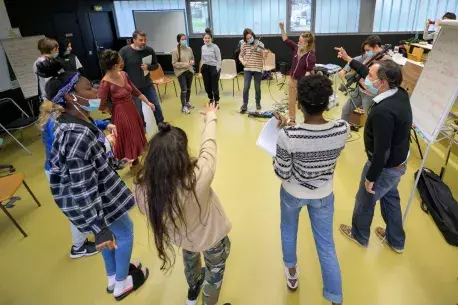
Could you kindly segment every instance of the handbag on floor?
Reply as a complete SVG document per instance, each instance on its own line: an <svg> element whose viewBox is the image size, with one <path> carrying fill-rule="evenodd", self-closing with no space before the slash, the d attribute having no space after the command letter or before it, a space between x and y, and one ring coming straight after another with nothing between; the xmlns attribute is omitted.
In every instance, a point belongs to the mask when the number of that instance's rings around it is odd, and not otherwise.
<svg viewBox="0 0 458 305"><path fill-rule="evenodd" d="M458 202L453 197L452 193L447 185L432 170L425 168L422 172L417 186L421 199L421 208L425 213L429 213L447 242L451 245L458 246ZM418 174L418 170L415 175L415 178Z"/></svg>

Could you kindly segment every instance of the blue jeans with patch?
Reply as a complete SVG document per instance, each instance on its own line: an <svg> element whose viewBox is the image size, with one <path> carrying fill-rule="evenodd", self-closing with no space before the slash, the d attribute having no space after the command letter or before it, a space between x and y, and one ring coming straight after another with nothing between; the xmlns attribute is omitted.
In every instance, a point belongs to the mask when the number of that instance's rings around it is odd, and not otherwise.
<svg viewBox="0 0 458 305"><path fill-rule="evenodd" d="M116 281L121 281L128 277L129 268L133 245L133 224L128 213L126 213L109 226L109 228L114 236L117 247L115 250L110 250L106 248L102 250L102 254L105 264L106 272L108 276L116 275L115 276Z"/></svg>
<svg viewBox="0 0 458 305"><path fill-rule="evenodd" d="M385 168L379 178L375 181L374 186L375 194L371 194L366 191L365 182L367 173L371 164L368 160L363 169L358 192L357 192L355 205L353 213L352 224L352 234L357 241L364 246L367 246L370 238L370 229L374 213L376 202L380 200L381 213L386 225L386 240L392 247L400 250L404 250L405 238L405 233L403 229L402 216L399 193L397 188L401 178L405 173L406 169L405 165L395 168Z"/></svg>
<svg viewBox="0 0 458 305"><path fill-rule="evenodd" d="M163 118L162 110L160 104L154 85L152 85L145 88L138 88L141 93L146 96L146 97L150 102L154 104L156 109L153 113L155 118L156 124L158 124L164 121L164 116ZM139 112L143 122L143 123L146 128L146 125L142 109L142 101L137 98L138 97L133 96L135 104Z"/></svg>
<svg viewBox="0 0 458 305"><path fill-rule="evenodd" d="M282 188L280 193L281 201L281 234L284 264L288 268L292 268L296 266L297 262L297 256L296 252L299 215L303 206L307 206L311 223L312 230L321 267L323 283L323 294L324 298L331 302L339 304L343 302L342 283L341 273L339 263L337 258L333 236L334 193L324 198L318 199L300 199L293 196Z"/></svg>

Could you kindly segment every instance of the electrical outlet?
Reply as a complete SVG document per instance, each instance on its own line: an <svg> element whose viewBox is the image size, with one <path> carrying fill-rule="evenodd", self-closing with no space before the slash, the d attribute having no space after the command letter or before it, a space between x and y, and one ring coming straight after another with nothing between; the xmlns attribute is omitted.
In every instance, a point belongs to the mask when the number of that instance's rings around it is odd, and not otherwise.
<svg viewBox="0 0 458 305"><path fill-rule="evenodd" d="M89 51L89 55L92 55L93 52L91 51Z"/></svg>

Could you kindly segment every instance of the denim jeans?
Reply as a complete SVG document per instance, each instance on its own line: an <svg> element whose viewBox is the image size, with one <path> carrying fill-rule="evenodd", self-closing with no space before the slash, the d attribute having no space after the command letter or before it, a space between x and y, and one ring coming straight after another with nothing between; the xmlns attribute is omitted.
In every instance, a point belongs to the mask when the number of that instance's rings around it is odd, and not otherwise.
<svg viewBox="0 0 458 305"><path fill-rule="evenodd" d="M72 238L72 244L75 249L77 249L81 247L85 242L87 238L87 236L85 233L81 233L75 225L71 222L70 221L70 226ZM47 178L49 182L50 180L50 172L46 170L45 171L45 175Z"/></svg>
<svg viewBox="0 0 458 305"><path fill-rule="evenodd" d="M368 193L365 188L365 182L367 173L371 163L368 161L365 165L362 173L359 187L356 198L352 221L352 234L359 243L365 246L368 245L370 234L370 228L374 214L376 202L380 200L381 213L386 225L386 241L393 247L400 250L404 249L405 239L405 233L403 229L402 216L399 193L397 188L401 178L401 176L405 174L406 168L404 165L398 168L383 169L381 176L375 181L374 186L375 195Z"/></svg>
<svg viewBox="0 0 458 305"><path fill-rule="evenodd" d="M180 85L181 91L181 97L180 95L182 107L185 107L187 103L190 103L190 98L192 87L192 83L194 75L193 73L189 71L185 71L185 72L178 76L178 81Z"/></svg>
<svg viewBox="0 0 458 305"><path fill-rule="evenodd" d="M164 116L163 118L162 110L160 104L154 85L152 85L145 88L138 88L141 93L145 95L148 100L155 105L156 109L154 112L154 116L156 121L156 125L164 121ZM138 97L133 96L135 104L141 116L144 126L146 126L142 109L142 101L137 98Z"/></svg>
<svg viewBox="0 0 458 305"><path fill-rule="evenodd" d="M288 268L292 268L296 266L297 262L297 257L296 252L299 215L303 206L307 206L311 223L312 230L320 262L323 282L323 294L324 298L331 302L338 303L343 303L342 282L340 268L336 253L333 235L334 193L322 199L300 199L291 195L282 187L280 192L281 202L281 234L284 264Z"/></svg>
<svg viewBox="0 0 458 305"><path fill-rule="evenodd" d="M117 249L113 250L106 249L102 250L102 254L105 264L106 272L109 277L115 274L116 281L123 281L128 275L129 267L133 245L133 224L127 212L112 224L109 227L115 238Z"/></svg>
<svg viewBox="0 0 458 305"><path fill-rule="evenodd" d="M261 72L245 71L244 72L244 79L243 100L243 105L247 106L249 99L249 92L251 84L251 79L254 78L255 88L255 93L256 91L255 98L256 104L259 105L261 100L261 86L262 74Z"/></svg>

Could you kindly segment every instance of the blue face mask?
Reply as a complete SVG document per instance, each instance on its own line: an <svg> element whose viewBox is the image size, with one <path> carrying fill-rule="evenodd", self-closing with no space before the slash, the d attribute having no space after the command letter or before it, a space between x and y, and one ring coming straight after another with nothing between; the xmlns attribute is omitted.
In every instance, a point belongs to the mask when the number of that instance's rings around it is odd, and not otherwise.
<svg viewBox="0 0 458 305"><path fill-rule="evenodd" d="M57 58L59 54L58 52L54 53L52 55L53 58Z"/></svg>
<svg viewBox="0 0 458 305"><path fill-rule="evenodd" d="M368 91L374 95L378 95L379 88L374 87L373 83L376 81L374 81L369 80L366 76L365 81L365 86Z"/></svg>
<svg viewBox="0 0 458 305"><path fill-rule="evenodd" d="M182 40L181 39L180 44L182 47L186 47L187 45L187 40Z"/></svg>
<svg viewBox="0 0 458 305"><path fill-rule="evenodd" d="M76 96L83 99L88 100L89 104L88 106L82 105L81 105L78 103L77 103L82 109L86 111L91 112L97 111L100 107L101 101L102 100L98 98L94 99L87 99L83 97L76 95L73 94L74 98L74 99L72 100L76 102L77 100Z"/></svg>
<svg viewBox="0 0 458 305"><path fill-rule="evenodd" d="M252 36L250 39L249 38L247 42L250 44L253 44L254 43L254 39Z"/></svg>
<svg viewBox="0 0 458 305"><path fill-rule="evenodd" d="M367 57L373 57L375 55L373 51L366 51L365 54Z"/></svg>

